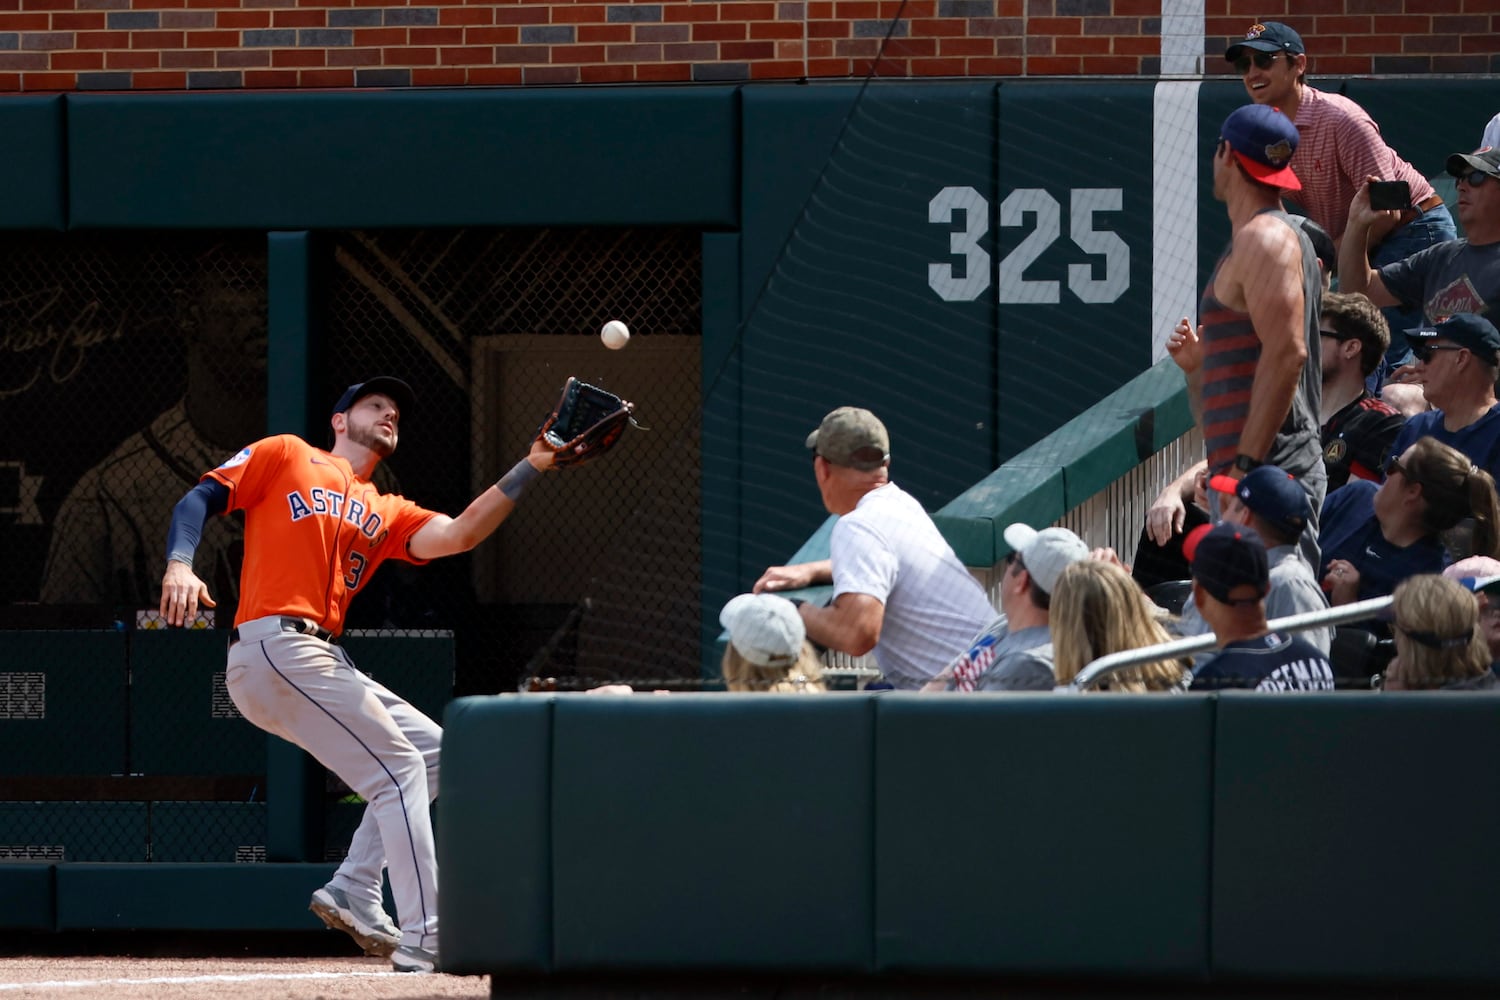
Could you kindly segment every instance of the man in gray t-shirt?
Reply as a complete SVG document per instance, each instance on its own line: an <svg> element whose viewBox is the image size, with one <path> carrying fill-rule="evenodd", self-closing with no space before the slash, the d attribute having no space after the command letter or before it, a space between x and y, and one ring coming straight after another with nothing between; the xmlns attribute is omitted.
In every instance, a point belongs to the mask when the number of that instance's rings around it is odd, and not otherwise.
<svg viewBox="0 0 1500 1000"><path fill-rule="evenodd" d="M1420 306L1425 324L1434 324L1456 314L1471 313L1492 319L1500 309L1500 149L1481 149L1471 154L1453 153L1446 162L1446 171L1457 179L1458 216L1466 237L1438 244L1375 270L1370 264L1365 242L1369 229L1390 213L1371 209L1367 187L1361 187L1350 205L1350 220L1340 250L1340 282L1342 291L1363 292L1378 306Z"/></svg>
<svg viewBox="0 0 1500 1000"><path fill-rule="evenodd" d="M1053 527L1037 531L1024 524L1011 524L1003 534L1012 551L1007 558L999 590L1001 616L973 640L968 649L947 666L925 690L1050 690L1056 685L1050 629L1050 595L1065 567L1090 555L1087 545L1075 534L1066 528Z"/></svg>
<svg viewBox="0 0 1500 1000"><path fill-rule="evenodd" d="M1208 487L1227 495L1223 508L1223 521L1250 528L1266 547L1270 588L1264 600L1268 620L1328 608L1328 601L1313 571L1295 545L1304 528L1310 512L1306 494L1289 474L1275 465L1263 465L1237 480L1224 476L1212 477ZM1190 595L1182 610L1177 629L1184 636L1203 634L1211 630ZM1330 650L1334 629L1327 626L1303 631L1300 636L1326 655Z"/></svg>

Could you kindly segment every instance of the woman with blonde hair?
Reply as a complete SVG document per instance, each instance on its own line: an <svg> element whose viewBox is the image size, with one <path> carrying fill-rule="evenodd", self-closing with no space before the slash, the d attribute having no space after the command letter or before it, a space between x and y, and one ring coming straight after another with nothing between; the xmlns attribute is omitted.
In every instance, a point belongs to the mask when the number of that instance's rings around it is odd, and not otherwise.
<svg viewBox="0 0 1500 1000"><path fill-rule="evenodd" d="M1500 679L1491 671L1489 648L1479 624L1479 607L1474 594L1460 583L1434 574L1412 576L1396 587L1392 601L1396 654L1383 677L1385 690L1493 690L1500 686Z"/></svg>
<svg viewBox="0 0 1500 1000"><path fill-rule="evenodd" d="M1072 563L1063 571L1051 596L1050 625L1057 682L1061 685L1070 684L1082 669L1092 661L1108 654L1169 642L1173 637L1165 630L1144 593L1124 569L1113 563L1092 559ZM1129 667L1106 676L1096 689L1120 692L1185 691L1190 675L1190 663L1174 659Z"/></svg>
<svg viewBox="0 0 1500 1000"><path fill-rule="evenodd" d="M733 692L756 692L805 693L826 691L820 661L814 647L805 639L805 626L795 605L784 598L767 594L742 594L730 600L721 611L720 623L730 634L721 665L726 688Z"/></svg>

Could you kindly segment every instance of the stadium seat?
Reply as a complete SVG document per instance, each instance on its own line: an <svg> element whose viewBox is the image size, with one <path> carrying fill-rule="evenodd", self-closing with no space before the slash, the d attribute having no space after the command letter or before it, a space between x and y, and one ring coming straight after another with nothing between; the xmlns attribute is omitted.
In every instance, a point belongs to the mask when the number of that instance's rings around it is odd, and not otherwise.
<svg viewBox="0 0 1500 1000"><path fill-rule="evenodd" d="M1366 629L1345 625L1336 628L1330 651L1329 658L1334 671L1336 688L1342 690L1368 690L1372 676L1382 671L1394 654L1394 646L1390 640L1382 640Z"/></svg>
<svg viewBox="0 0 1500 1000"><path fill-rule="evenodd" d="M1183 607L1192 589L1192 580L1171 580L1155 584L1145 591L1146 595L1157 605L1174 615L1180 615Z"/></svg>

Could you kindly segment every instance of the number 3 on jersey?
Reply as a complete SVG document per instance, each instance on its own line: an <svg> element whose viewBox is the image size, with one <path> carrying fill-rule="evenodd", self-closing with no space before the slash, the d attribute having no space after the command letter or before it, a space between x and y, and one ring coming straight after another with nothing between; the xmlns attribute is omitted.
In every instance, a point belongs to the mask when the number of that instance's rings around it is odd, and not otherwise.
<svg viewBox="0 0 1500 1000"><path fill-rule="evenodd" d="M348 591L352 592L358 589L362 576L367 564L367 560L365 556L358 552L350 550L349 555L350 566L344 580Z"/></svg>

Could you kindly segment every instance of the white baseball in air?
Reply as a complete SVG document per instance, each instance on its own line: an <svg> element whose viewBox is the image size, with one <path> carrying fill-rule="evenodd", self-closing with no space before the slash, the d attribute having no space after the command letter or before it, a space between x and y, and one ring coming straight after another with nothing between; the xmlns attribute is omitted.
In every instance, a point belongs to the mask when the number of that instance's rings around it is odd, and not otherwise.
<svg viewBox="0 0 1500 1000"><path fill-rule="evenodd" d="M629 329L624 322L617 320L611 320L602 327L600 335L602 341L606 347L612 350L618 350L623 348L628 344L630 337Z"/></svg>

